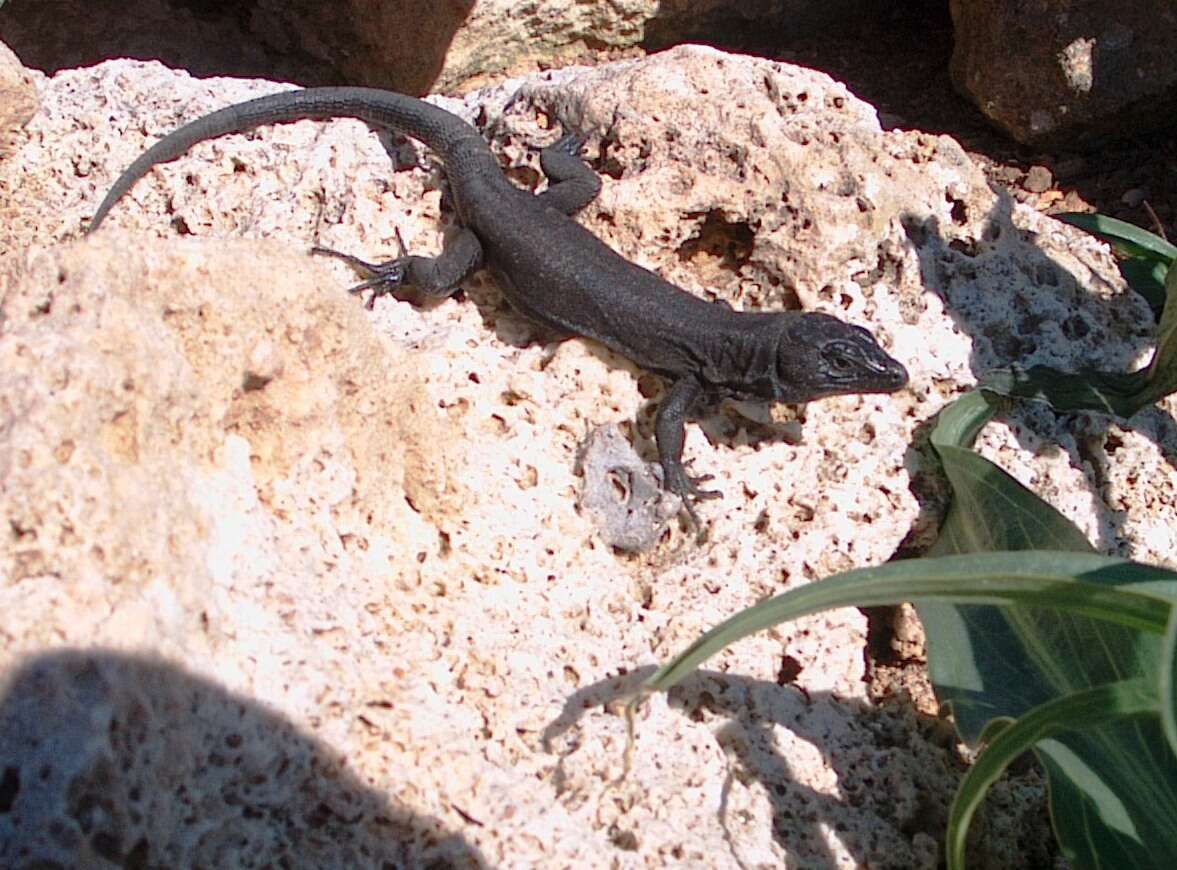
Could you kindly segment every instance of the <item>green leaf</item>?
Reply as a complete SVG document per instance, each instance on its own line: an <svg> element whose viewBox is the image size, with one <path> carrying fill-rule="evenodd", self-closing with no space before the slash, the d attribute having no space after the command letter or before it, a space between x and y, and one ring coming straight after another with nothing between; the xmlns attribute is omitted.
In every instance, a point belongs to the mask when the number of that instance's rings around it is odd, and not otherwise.
<svg viewBox="0 0 1177 870"><path fill-rule="evenodd" d="M1159 321L1166 300L1165 279L1169 267L1167 263L1141 258L1132 258L1118 261L1119 271L1132 290L1142 296L1148 303L1155 319Z"/></svg>
<svg viewBox="0 0 1177 870"><path fill-rule="evenodd" d="M999 407L998 399L979 390L973 390L959 397L941 411L930 434L929 439L938 452L945 447L971 448L982 428L993 419Z"/></svg>
<svg viewBox="0 0 1177 870"><path fill-rule="evenodd" d="M993 734L995 720L1015 720L1064 697L1125 681L1142 680L1160 690L1162 678L1162 637L1071 612L1015 607L956 606L925 600L915 602L927 634L929 669L939 699L951 707L960 734L970 742ZM1177 760L1163 731L1158 707L1148 719L1113 719L1083 731L1070 731L1038 744L1036 750L1048 772L1052 816L1061 847L1075 867L1177 867L1177 839L1171 833L1177 807ZM969 394L944 410L930 438L953 488L953 500L932 555L1020 551L1025 559L1037 558L1043 546L1090 553L1090 544L1072 523L996 466L967 449L998 404ZM1177 575L1134 576L1108 571L1092 580L1177 602Z"/></svg>
<svg viewBox="0 0 1177 870"><path fill-rule="evenodd" d="M1019 484L1006 472L969 449L981 429L996 413L998 401L980 389L966 394L941 411L930 437L953 491L953 498L938 539L929 552L930 556L1001 550L1046 549L1094 552L1082 532L1056 510Z"/></svg>
<svg viewBox="0 0 1177 870"><path fill-rule="evenodd" d="M1161 662L1162 666L1159 689L1161 720L1165 735L1173 752L1177 754L1177 608L1173 609L1162 646Z"/></svg>
<svg viewBox="0 0 1177 870"><path fill-rule="evenodd" d="M1004 721L1004 727L987 729L988 744L962 780L950 812L947 836L947 862L949 870L963 870L969 824L990 786L997 781L1010 763L1048 737L1068 731L1090 730L1111 720L1155 714L1157 703L1155 687L1143 680L1131 680L1106 685L1065 696L1034 708L1014 722ZM1095 806L1116 816L1105 820L1105 826L1122 830L1133 826L1124 824L1125 815L1118 813L1119 803L1106 797ZM1087 783L1089 795L1097 791L1096 782L1090 779Z"/></svg>
<svg viewBox="0 0 1177 870"><path fill-rule="evenodd" d="M951 705L963 738L975 743L988 721L1003 716L1011 718L1069 692L1139 674L1138 633L1059 614L955 606L931 601L916 601L916 606L926 631L929 650L929 672L941 701ZM953 499L930 556L1050 549L1089 553L1093 550L1080 529L1002 470L969 449L982 425L996 412L996 405L977 391L966 395L942 411L930 438L953 490ZM1085 662L1081 649L1095 636L1103 646L1098 662ZM1058 662L1075 661L1074 674ZM1121 663L1132 671L1117 670Z"/></svg>
<svg viewBox="0 0 1177 870"><path fill-rule="evenodd" d="M1048 551L1028 553L1000 553L902 561L847 572L788 591L745 610L714 627L645 681L644 692L664 691L674 686L712 655L736 641L782 622L842 606L868 607L939 598L952 601L1043 608L1111 622L1126 629L1161 636L1167 625L1170 603L1165 596L1154 594L1149 584L1177 583L1177 575L1162 569L1098 555ZM1140 588L1122 589L1115 584L1140 584Z"/></svg>
<svg viewBox="0 0 1177 870"><path fill-rule="evenodd" d="M1078 731L1069 731L1041 741L1034 750L1046 771L1050 787L1051 816L1062 852L1076 870L1087 868L1122 868L1168 870L1177 866L1177 838L1173 829L1177 812L1177 762L1164 735L1156 712L1148 716L1113 720Z"/></svg>
<svg viewBox="0 0 1177 870"><path fill-rule="evenodd" d="M1116 251L1124 256L1144 258L1167 265L1177 258L1177 248L1159 236L1134 225L1105 215L1080 213L1066 213L1054 215L1059 220L1084 230L1111 244Z"/></svg>
<svg viewBox="0 0 1177 870"><path fill-rule="evenodd" d="M1158 327L1155 353L1149 365L1145 370L1144 385L1138 398L1141 407L1156 401L1177 390L1177 304L1166 304ZM1177 299L1177 269L1170 268L1166 276L1165 284L1167 299Z"/></svg>
<svg viewBox="0 0 1177 870"><path fill-rule="evenodd" d="M1065 412L1082 410L1095 411L1127 419L1150 402L1141 400L1148 383L1147 368L1130 373L1089 371L1069 373L1045 366L1034 366L1027 368L1014 366L988 372L981 378L980 387L1001 396L1048 403L1056 410Z"/></svg>

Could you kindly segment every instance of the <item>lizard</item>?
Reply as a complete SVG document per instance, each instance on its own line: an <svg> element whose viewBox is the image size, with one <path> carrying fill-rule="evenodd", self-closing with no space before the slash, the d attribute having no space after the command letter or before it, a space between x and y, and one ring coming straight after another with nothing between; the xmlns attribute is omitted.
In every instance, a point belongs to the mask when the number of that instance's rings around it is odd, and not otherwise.
<svg viewBox="0 0 1177 870"><path fill-rule="evenodd" d="M311 252L342 258L366 279L349 290L371 292L367 306L384 294L415 303L448 297L474 270L488 268L509 304L525 317L562 334L592 339L670 383L655 413L654 433L664 488L679 497L692 522L700 527L693 502L722 496L719 491L701 488L713 475L690 476L682 459L686 421L698 410L725 398L801 403L836 395L894 392L908 384L906 367L886 353L867 330L821 312L736 310L726 303L705 301L622 256L573 218L599 194L602 181L581 156L584 137L569 133L541 151L540 164L549 186L537 195L509 181L486 140L473 126L451 113L422 100L392 91L358 87L317 87L272 94L221 108L174 130L141 154L115 181L94 214L86 233L96 231L114 204L155 165L178 157L199 142L269 124L350 117L419 141L441 158L456 214L458 228L437 257L414 256L402 249L396 258L375 264L341 252L316 246Z"/></svg>

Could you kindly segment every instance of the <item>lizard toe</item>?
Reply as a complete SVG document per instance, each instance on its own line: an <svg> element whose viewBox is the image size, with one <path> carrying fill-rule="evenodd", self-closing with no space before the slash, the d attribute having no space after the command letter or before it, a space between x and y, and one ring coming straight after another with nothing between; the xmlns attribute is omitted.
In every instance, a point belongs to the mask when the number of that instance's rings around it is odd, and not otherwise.
<svg viewBox="0 0 1177 870"><path fill-rule="evenodd" d="M399 259L376 265L373 270L371 277L349 288L348 293L359 294L367 290L372 290L371 294L365 304L368 309L372 309L377 298L381 296L391 294L399 298L398 291L403 287L407 271L406 263L403 259Z"/></svg>
<svg viewBox="0 0 1177 870"><path fill-rule="evenodd" d="M708 474L699 476L688 478L689 497L700 500L709 500L723 497L722 491L713 489L702 489L699 485L714 479L714 475Z"/></svg>
<svg viewBox="0 0 1177 870"><path fill-rule="evenodd" d="M587 137L577 133L568 133L563 136L550 147L554 150L573 155L574 156L579 156Z"/></svg>

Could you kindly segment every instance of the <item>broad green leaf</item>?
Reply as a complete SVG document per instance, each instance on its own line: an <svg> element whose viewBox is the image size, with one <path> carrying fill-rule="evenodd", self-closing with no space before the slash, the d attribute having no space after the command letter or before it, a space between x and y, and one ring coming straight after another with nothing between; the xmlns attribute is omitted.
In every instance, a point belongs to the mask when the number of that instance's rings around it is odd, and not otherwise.
<svg viewBox="0 0 1177 870"><path fill-rule="evenodd" d="M1155 712L1148 716L1114 720L1079 731L1069 731L1039 742L1034 751L1047 772L1052 820L1061 849L1073 868L1122 868L1168 870L1177 866L1177 832L1173 829L1177 813L1177 762Z"/></svg>
<svg viewBox="0 0 1177 870"><path fill-rule="evenodd" d="M1102 686L1062 697L1035 708L1015 721L1001 720L1003 727L987 729L988 743L961 782L950 812L947 837L947 863L950 870L964 870L968 828L987 791L1012 761L1044 740L1061 732L1090 730L1111 720L1156 714L1157 699L1154 686L1143 680L1131 680ZM1105 820L1105 826L1118 829L1134 828L1124 814L1118 812L1119 802L1106 800L1096 805L1097 811L1106 805L1113 817Z"/></svg>
<svg viewBox="0 0 1177 870"><path fill-rule="evenodd" d="M1059 411L1090 410L1127 419L1148 403L1140 399L1148 383L1147 368L1130 373L1089 371L1070 373L1044 366L1021 367L1013 366L987 372L979 382L982 388L1002 396L1046 403Z"/></svg>
<svg viewBox="0 0 1177 870"><path fill-rule="evenodd" d="M930 437L953 491L953 498L938 539L929 552L930 556L1001 550L1045 549L1093 552L1083 533L1056 510L1019 484L1007 473L970 449L978 433L996 412L999 400L979 389L966 394L941 411Z"/></svg>
<svg viewBox="0 0 1177 870"><path fill-rule="evenodd" d="M927 631L929 670L940 701L950 704L961 736L973 743L996 720L1014 720L1061 698L1122 681L1142 680L1161 689L1163 637L1069 612L1013 607L954 606L926 600L914 601ZM1177 807L1177 761L1160 727L1159 708L1150 719L1109 721L1085 731L1070 731L1039 744L1035 750L1048 770L1052 814L1061 847L1076 867L1177 866L1177 838L1171 833ZM1090 545L1075 526L1000 469L967 448L996 405L969 394L943 411L931 437L953 489L953 500L931 555L1021 551L1024 559L1038 558L1043 546L1090 553ZM1177 575L1133 576L1108 572L1091 580L1177 602ZM1125 834L1124 818L1132 823Z"/></svg>
<svg viewBox="0 0 1177 870"><path fill-rule="evenodd" d="M1177 304L1165 306L1158 328L1155 353L1146 370L1145 385L1139 398L1141 406L1154 402L1177 390ZM1177 270L1170 267L1165 280L1166 294L1169 299L1177 299Z"/></svg>
<svg viewBox="0 0 1177 870"><path fill-rule="evenodd" d="M1167 265L1177 258L1177 247L1156 235L1132 224L1099 214L1073 213L1055 214L1057 219L1086 231L1109 243L1119 253L1124 256L1144 258Z"/></svg>
<svg viewBox="0 0 1177 870"><path fill-rule="evenodd" d="M1142 296L1148 303L1155 318L1158 322L1166 301L1165 278L1169 267L1167 263L1139 258L1118 261L1118 266L1122 276L1132 290Z"/></svg>
<svg viewBox="0 0 1177 870"><path fill-rule="evenodd" d="M999 407L1000 399L979 390L973 390L959 397L940 412L929 438L930 442L938 451L945 447L971 448L977 436L986 424L992 420Z"/></svg>
<svg viewBox="0 0 1177 870"><path fill-rule="evenodd" d="M843 606L865 607L897 604L905 601L938 599L985 604L1019 605L1024 608L1054 610L1110 622L1136 632L1144 632L1160 637L1168 624L1170 600L1151 591L1151 585L1168 582L1177 584L1177 575L1159 568L1093 554L1044 551L1029 553L1000 553L902 561L847 572L794 589L740 612L706 633L649 678L642 687L648 692L668 690L697 668L707 658L736 641L781 622Z"/></svg>
<svg viewBox="0 0 1177 870"><path fill-rule="evenodd" d="M1141 640L1139 633L1059 613L974 607L961 607L929 601L915 601L928 638L930 675L942 701L951 703L962 737L975 743L988 721L1003 716L1012 718L1064 694L1139 675L1145 666L1156 674L1157 638ZM930 439L953 489L953 499L930 556L1049 549L1091 553L1092 548L1078 528L1002 470L969 449L983 422L996 411L994 403L972 392L942 411Z"/></svg>
<svg viewBox="0 0 1177 870"><path fill-rule="evenodd" d="M1177 754L1177 607L1171 614L1162 649L1162 668L1159 691L1161 716L1162 725L1171 750Z"/></svg>

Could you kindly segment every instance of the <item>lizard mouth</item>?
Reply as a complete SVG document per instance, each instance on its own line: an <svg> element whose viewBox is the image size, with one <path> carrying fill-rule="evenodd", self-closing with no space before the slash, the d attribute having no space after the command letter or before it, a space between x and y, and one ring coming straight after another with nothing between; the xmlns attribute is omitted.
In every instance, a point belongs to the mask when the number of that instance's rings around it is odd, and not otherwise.
<svg viewBox="0 0 1177 870"><path fill-rule="evenodd" d="M831 340L822 346L818 354L817 368L819 380L832 391L853 393L892 392L905 386L909 381L908 372L902 364L890 356L877 345L872 337L854 335L850 337Z"/></svg>
<svg viewBox="0 0 1177 870"><path fill-rule="evenodd" d="M877 370L880 384L884 392L893 392L907 386L911 380L908 371L904 365L893 358L889 358L887 362Z"/></svg>

